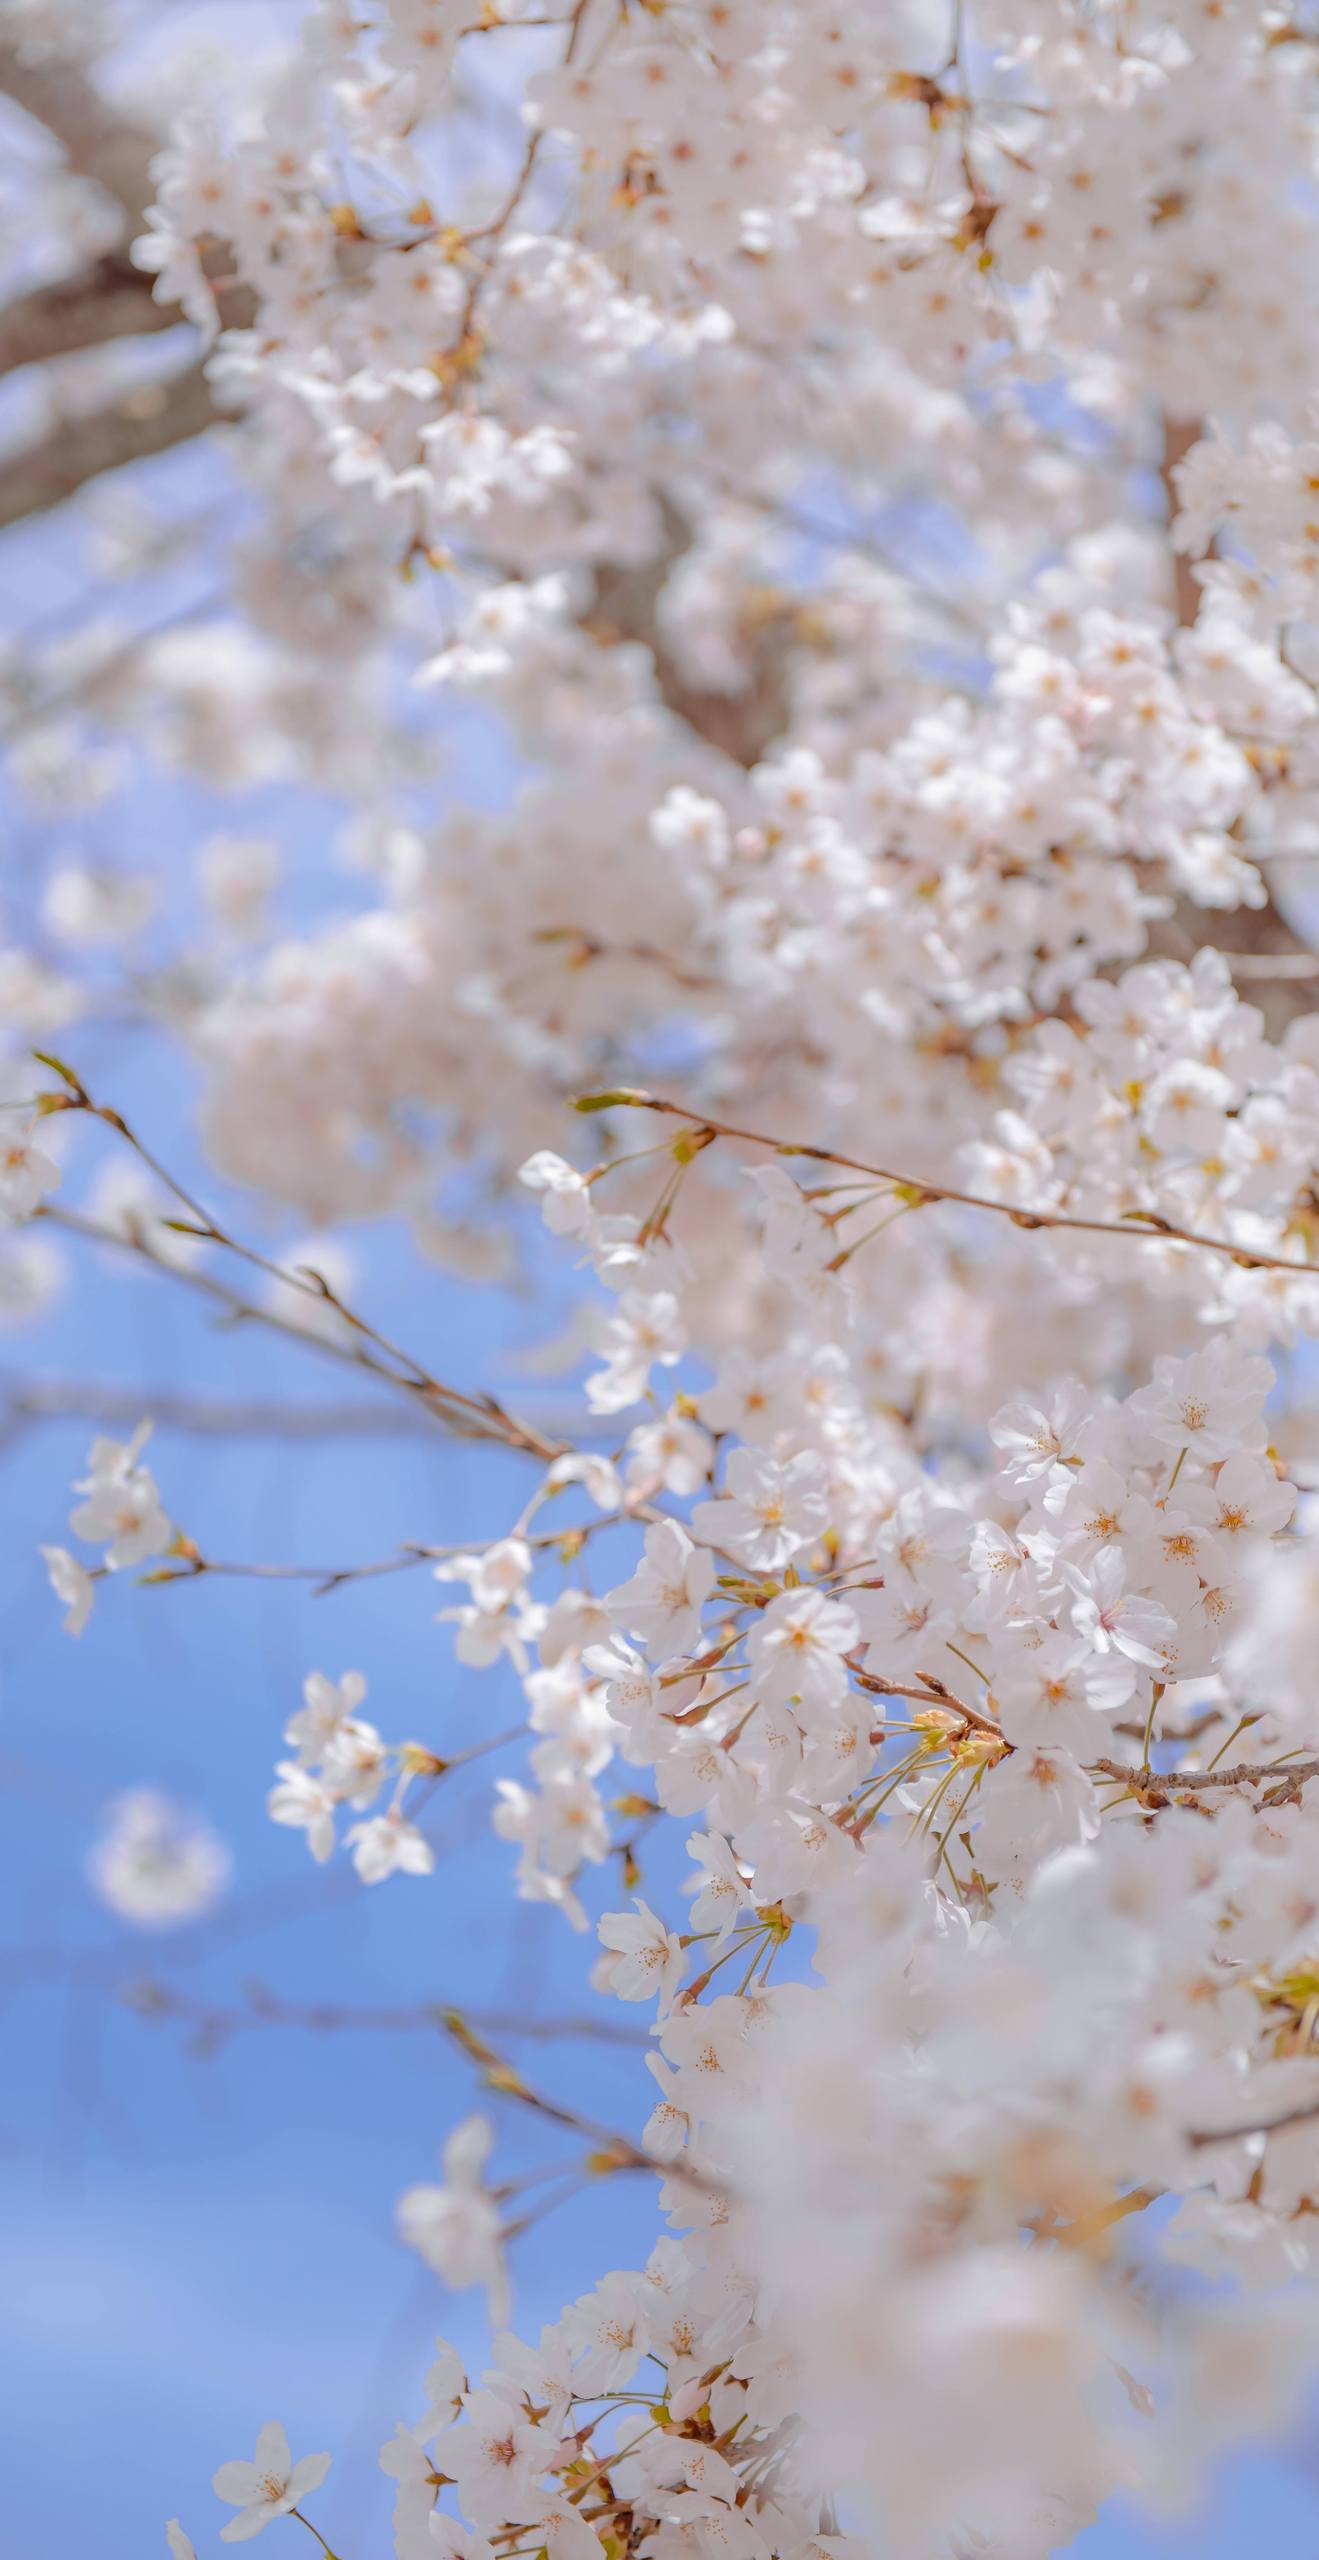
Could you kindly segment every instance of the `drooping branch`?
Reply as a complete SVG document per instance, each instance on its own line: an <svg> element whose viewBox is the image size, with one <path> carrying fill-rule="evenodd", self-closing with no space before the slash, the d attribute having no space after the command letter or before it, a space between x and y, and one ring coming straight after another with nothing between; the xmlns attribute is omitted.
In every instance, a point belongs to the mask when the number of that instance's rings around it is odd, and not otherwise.
<svg viewBox="0 0 1319 2560"><path fill-rule="evenodd" d="M496 1402L460 1396L437 1381L406 1375L375 1354L366 1341L347 1332L339 1341L281 1314L277 1308L248 1299L209 1272L183 1264L156 1250L144 1234L100 1224L79 1212L43 1204L34 1217L60 1230L143 1261L185 1289L208 1300L227 1326L252 1325L300 1343L310 1352L346 1366L403 1397L408 1410L456 1436L509 1445L550 1460L563 1453L562 1445L506 1416Z"/></svg>
<svg viewBox="0 0 1319 2560"><path fill-rule="evenodd" d="M320 1313L332 1308L359 1359L415 1403L419 1400L468 1433L499 1440L550 1463L565 1452L513 1416L490 1394L471 1395L437 1379L426 1365L354 1310L321 1274L308 1266L284 1267L231 1233L138 1137L115 1107L96 1103L71 1067L39 1050L33 1055L59 1075L66 1090L43 1093L37 1107L48 1116L70 1111L85 1113L111 1129L170 1193L187 1215L165 1222L169 1228L215 1246L274 1281Z"/></svg>

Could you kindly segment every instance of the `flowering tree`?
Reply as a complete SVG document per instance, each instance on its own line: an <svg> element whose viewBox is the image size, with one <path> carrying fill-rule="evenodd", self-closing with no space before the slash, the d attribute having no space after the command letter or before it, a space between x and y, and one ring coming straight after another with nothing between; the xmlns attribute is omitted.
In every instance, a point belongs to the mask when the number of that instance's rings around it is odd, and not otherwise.
<svg viewBox="0 0 1319 2560"><path fill-rule="evenodd" d="M210 117L165 98L158 132L115 107L117 18L74 31L55 0L10 0L0 86L64 158L53 185L62 268L25 284L0 323L7 367L44 363L60 413L0 463L6 523L87 491L103 541L133 574L220 542L219 617L87 624L9 671L21 788L93 799L122 755L244 784L277 773L334 790L375 903L301 937L280 929L275 847L229 836L200 848L206 936L133 972L151 881L65 862L3 968L11 1024L7 1300L38 1302L61 1230L117 1246L241 1322L302 1340L434 1425L514 1452L526 1489L498 1540L349 1560L333 1575L434 1569L459 1659L524 1692L525 1767L492 1788L511 1892L555 1906L601 1984L652 2026L645 2130L603 2127L450 2019L486 2090L557 2124L583 2174L653 2177L658 2237L644 2267L609 2272L534 2341L504 2330L515 2213L484 2116L452 2132L441 2180L398 2201L403 2234L450 2285L485 2284L500 2333L484 2377L444 2352L391 2447L399 2560L1031 2559L1066 2546L1114 2490L1181 2498L1224 2444L1286 2424L1317 2357L1319 1577L1307 1531L1306 1339L1319 1320L1319 1049L1304 890L1319 790L1318 29L1300 0L929 0L314 0L266 77L230 63ZM486 1285L522 1250L528 1193L579 1286L584 1390L553 1428L383 1333L326 1246L268 1253L171 1174L80 1057L79 1038L128 986L204 1073L203 1137L219 1172L316 1230L389 1213L452 1269ZM424 1812L456 1761L367 1719L365 1680L310 1671L268 1799L272 1817L374 1883L431 1870ZM222 1567L173 1522L138 1435L98 1438L51 1576L71 1628ZM223 1881L215 1842L138 1795L99 1853L103 1887L146 1912L196 1907ZM208 431L226 441L236 492L220 524L107 503L99 474ZM301 2507L327 2469L272 2427L214 2482L236 2540ZM516 785L496 810L441 802L432 750L458 712L499 739ZM94 1118L123 1159L98 1212L63 1205L59 1141ZM692 1869L682 1906L652 1908L637 1842L676 1822ZM600 1871L621 1846L634 1900L603 1910Z"/></svg>

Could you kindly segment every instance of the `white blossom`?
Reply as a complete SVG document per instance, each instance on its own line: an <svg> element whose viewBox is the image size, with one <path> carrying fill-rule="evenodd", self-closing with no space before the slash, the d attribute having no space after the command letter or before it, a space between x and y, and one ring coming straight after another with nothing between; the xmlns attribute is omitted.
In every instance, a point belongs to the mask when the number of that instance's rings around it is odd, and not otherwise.
<svg viewBox="0 0 1319 2560"><path fill-rule="evenodd" d="M240 2511L221 2530L221 2540L249 2539L277 2516L289 2513L304 2497L321 2485L330 2468L329 2454L306 2455L293 2464L284 2428L273 2422L262 2427L258 2436L254 2461L228 2461L215 2473L213 2484L217 2497Z"/></svg>
<svg viewBox="0 0 1319 2560"><path fill-rule="evenodd" d="M115 1799L108 1809L106 1827L88 1859L88 1875L103 1901L120 1917L145 1927L168 1927L201 1916L224 1894L232 1871L231 1853L208 1823L190 1815L165 1794L153 1789L135 1789Z"/></svg>
<svg viewBox="0 0 1319 2560"><path fill-rule="evenodd" d="M397 2216L401 2235L448 2284L459 2290L478 2283L486 2286L493 2320L507 2318L509 2295L504 2263L499 2206L484 2185L483 2172L492 2148L493 2134L487 2120L475 2115L465 2120L449 2137L442 2152L443 2185L410 2187L398 2201Z"/></svg>

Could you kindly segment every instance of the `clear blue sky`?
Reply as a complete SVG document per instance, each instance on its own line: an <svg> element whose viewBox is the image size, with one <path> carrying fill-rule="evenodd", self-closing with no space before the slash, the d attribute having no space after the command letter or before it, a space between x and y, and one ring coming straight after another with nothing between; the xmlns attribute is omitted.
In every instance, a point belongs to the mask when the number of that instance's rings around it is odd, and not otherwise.
<svg viewBox="0 0 1319 2560"><path fill-rule="evenodd" d="M438 1874L358 1889L342 1867L314 1870L299 1837L269 1825L262 1807L281 1728L308 1668L365 1670L381 1729L454 1745L517 1720L512 1678L464 1674L433 1611L445 1598L423 1573L315 1599L301 1589L230 1583L103 1593L81 1644L63 1637L35 1548L61 1536L90 1431L77 1423L45 1427L0 1451L0 1781L0 1951L8 2062L0 2089L0 2336L5 2560L151 2560L176 2512L210 2560L222 2520L209 2473L278 2415L298 2452L328 2448L337 2459L316 2511L345 2560L388 2554L388 2490L374 2459L396 2416L414 2414L430 2341L443 2331L479 2361L485 2336L478 2302L448 2298L392 2237L391 2208L470 2101L470 2078L438 2033L327 2035L257 2028L204 2057L179 2023L133 2015L107 1984L150 1975L199 2000L233 2006L257 1980L287 1997L394 2006L430 2000L627 2019L583 1988L590 1951L548 1912L509 1909L511 1855L486 1830L487 1769L456 1781L437 1807ZM503 1529L517 1501L518 1462L435 1439L236 1444L160 1431L152 1455L169 1510L213 1556L334 1562ZM4 1373L131 1383L135 1390L215 1390L321 1402L345 1391L315 1357L214 1328L181 1290L84 1259L42 1326L0 1340ZM206 1808L234 1848L237 1874L222 1920L161 1938L117 1926L82 1877L101 1804L126 1784L158 1784ZM213 828L277 829L291 852L293 917L348 904L358 891L324 860L330 809L287 791L222 802L180 781L140 780L77 834L91 858L160 868L185 896L185 848ZM457 1381L517 1384L516 1348L550 1329L522 1297L454 1288L386 1229L360 1242L365 1303ZM1235 2560L1319 2550L1314 2481L1301 2458L1235 2465L1211 2513L1167 2534L1115 2515L1078 2545L1089 2560ZM518 2247L517 2319L533 2331L578 2283L645 2254L656 2225L642 2182L620 2180L565 2208ZM183 1174L197 1171L178 1062L137 1032L72 1032L60 1044ZM636 2126L647 2105L637 2054L581 2042L518 2047L534 2076L606 2120ZM75 601L83 565L71 530L11 540L0 560L0 612L58 614ZM21 912L70 829L12 815L5 902ZM489 748L455 738L450 788L493 796L509 786ZM502 2109L500 2164L510 2170L560 2151ZM157 480L180 503L224 490L220 476L191 462ZM83 1146L68 1186L76 1199L102 1150ZM276 1235L258 1204L246 1203L247 1231ZM145 615L173 608L164 591L133 603Z"/></svg>

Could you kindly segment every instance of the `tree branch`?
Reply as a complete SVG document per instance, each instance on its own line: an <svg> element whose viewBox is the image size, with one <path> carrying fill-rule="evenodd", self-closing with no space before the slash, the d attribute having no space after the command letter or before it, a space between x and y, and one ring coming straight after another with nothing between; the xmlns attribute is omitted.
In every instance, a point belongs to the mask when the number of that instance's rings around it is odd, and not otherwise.
<svg viewBox="0 0 1319 2560"><path fill-rule="evenodd" d="M91 479L167 450L206 431L219 417L202 363L197 363L164 378L133 386L86 415L64 417L49 434L0 463L0 528L53 508L73 496Z"/></svg>
<svg viewBox="0 0 1319 2560"><path fill-rule="evenodd" d="M158 135L123 115L96 89L77 65L65 59L32 60L15 42L0 40L0 90L59 142L68 166L78 174L95 181L120 205L126 224L136 230L153 192L151 168L160 147Z"/></svg>
<svg viewBox="0 0 1319 2560"><path fill-rule="evenodd" d="M0 464L0 528L58 505L101 474L162 452L207 430L220 417L200 362L133 386L90 411L64 415L46 432ZM154 192L152 169L160 148L159 136L113 108L74 62L28 59L17 44L0 41L0 92L45 128L75 172L98 183L119 205L129 240L140 231ZM154 335L181 325L182 314L154 298L150 278L133 268L122 250L90 262L70 276L21 296L0 313L0 374L129 338ZM247 326L254 314L252 296L231 288L220 312L226 325Z"/></svg>
<svg viewBox="0 0 1319 2560"><path fill-rule="evenodd" d="M1266 1785L1290 1792L1319 1774L1319 1758L1259 1763L1242 1763L1216 1769L1159 1771L1102 1757L1089 1765L1090 1770L1123 1782L1143 1801L1165 1801L1174 1793Z"/></svg>
<svg viewBox="0 0 1319 2560"><path fill-rule="evenodd" d="M1204 431L1201 420L1164 416L1159 471L1170 524L1177 513L1179 501L1175 478L1177 468ZM1171 561L1174 608L1178 625L1186 629L1195 624L1199 609L1201 588L1194 574L1194 565L1186 552L1173 551Z"/></svg>
<svg viewBox="0 0 1319 2560"><path fill-rule="evenodd" d="M188 1996L154 1976L127 1973L121 1952L0 1949L0 1983L11 1989L49 1981L105 1991L143 2019L176 2021L193 2028L206 2049L212 2050L242 2031L280 2026L322 2033L443 2033L452 2038L455 2010L441 1999L407 2005L376 2005L293 2001L255 1981L244 1985L242 2005L223 2005ZM479 2009L462 2013L469 2027L534 2042L581 2041L644 2049L650 2041L646 2032L604 2015L548 2016Z"/></svg>
<svg viewBox="0 0 1319 2560"><path fill-rule="evenodd" d="M114 1382L50 1379L8 1384L0 1379L0 1448L38 1424L76 1419L100 1429L131 1428L146 1411L157 1427L192 1436L306 1441L336 1438L425 1437L429 1429L418 1409L351 1403L321 1405L188 1394L146 1386L124 1387Z"/></svg>
<svg viewBox="0 0 1319 2560"><path fill-rule="evenodd" d="M0 375L123 338L153 334L181 325L179 312L153 298L150 278L130 265L123 256L114 252L87 265L66 278L19 297L0 311Z"/></svg>
<svg viewBox="0 0 1319 2560"><path fill-rule="evenodd" d="M742 694L697 691L685 681L658 628L656 614L660 594L674 564L691 545L691 536L684 524L657 559L639 567L603 562L595 569L595 594L591 609L583 618L583 629L603 647L621 641L644 643L653 659L657 689L667 709L704 742L748 770L758 763L786 723L788 710L783 625L772 621L756 634L751 645L754 678ZM664 511L672 526L680 521L667 502Z"/></svg>
<svg viewBox="0 0 1319 2560"><path fill-rule="evenodd" d="M1048 1230L1178 1244L1221 1257L1240 1269L1272 1269L1293 1277L1312 1275L1316 1266L1176 1224L1152 1210L1131 1211L1125 1220L1102 1219L974 1193L938 1181L888 1168L812 1143L791 1141L716 1119L693 1106L637 1089L622 1089L578 1098L576 1109L588 1112L610 1107L646 1110L688 1122L691 1132L765 1148L774 1155L833 1165L862 1174L900 1194L908 1208L951 1203L1001 1216L1023 1231Z"/></svg>

